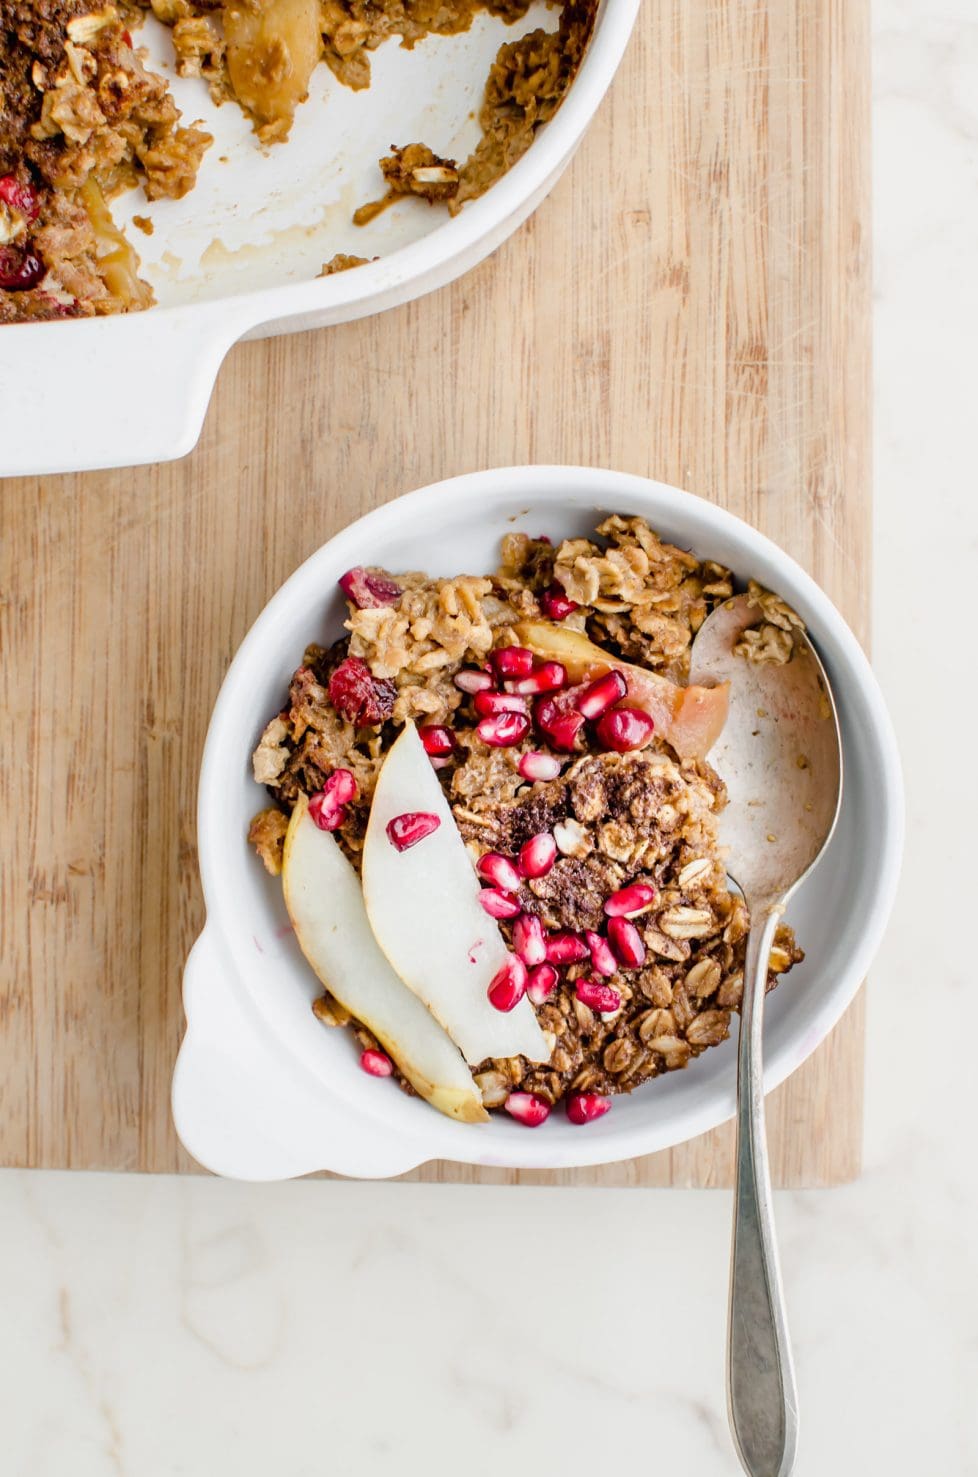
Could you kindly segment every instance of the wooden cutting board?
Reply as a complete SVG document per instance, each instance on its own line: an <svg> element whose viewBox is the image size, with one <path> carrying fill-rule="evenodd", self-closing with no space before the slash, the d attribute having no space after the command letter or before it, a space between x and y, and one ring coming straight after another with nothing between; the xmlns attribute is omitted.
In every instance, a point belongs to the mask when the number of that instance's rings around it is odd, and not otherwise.
<svg viewBox="0 0 978 1477"><path fill-rule="evenodd" d="M203 919L194 841L195 782L208 715L232 653L273 590L306 556L354 517L406 490L466 469L531 461L594 463L652 475L725 505L779 541L817 578L865 641L870 594L868 66L868 0L746 0L721 6L647 0L621 74L567 174L530 223L480 268L444 291L394 312L339 328L237 347L224 367L198 450L178 465L0 484L0 641L2 645L0 896L0 1161L9 1165L173 1171L194 1168L176 1142L168 1111L169 1076L182 1031L181 966ZM815 1056L771 1100L772 1165L782 1185L822 1185L850 1179L860 1170L863 1014L861 999ZM725 1130L644 1161L550 1177L426 1167L418 1178L717 1185L730 1180L732 1135Z"/></svg>

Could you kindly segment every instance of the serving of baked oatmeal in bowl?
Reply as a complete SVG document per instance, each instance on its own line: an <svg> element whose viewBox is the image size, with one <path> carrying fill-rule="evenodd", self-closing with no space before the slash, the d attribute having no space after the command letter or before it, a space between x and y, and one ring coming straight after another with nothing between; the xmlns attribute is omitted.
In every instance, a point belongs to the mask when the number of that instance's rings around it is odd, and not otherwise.
<svg viewBox="0 0 978 1477"><path fill-rule="evenodd" d="M853 996L878 940L896 880L902 817L898 766L878 689L857 643L818 587L778 548L712 504L634 476L571 468L529 468L474 474L395 501L341 533L309 560L266 607L229 670L210 728L201 779L198 843L209 922L189 961L184 989L189 1026L174 1081L174 1114L183 1142L206 1166L241 1177L274 1178L325 1168L358 1175L396 1174L432 1157L503 1166L560 1167L626 1158L677 1143L726 1119L734 1106L734 1036L748 920L717 839L726 790L708 754L725 721L726 689L688 683L690 645L706 616L737 589L750 588L759 616L743 659L785 661L791 622L803 621L818 644L839 702L848 779L836 838L779 929L769 975L766 1082L773 1086L813 1051Z"/></svg>

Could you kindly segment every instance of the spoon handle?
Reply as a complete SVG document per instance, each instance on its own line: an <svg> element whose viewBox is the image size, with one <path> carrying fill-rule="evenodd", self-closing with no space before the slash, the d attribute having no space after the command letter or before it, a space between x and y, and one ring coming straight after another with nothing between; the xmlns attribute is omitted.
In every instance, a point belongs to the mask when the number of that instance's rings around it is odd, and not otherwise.
<svg viewBox="0 0 978 1477"><path fill-rule="evenodd" d="M788 1477L793 1468L797 1438L797 1396L776 1247L764 1117L762 1053L762 1021L769 956L783 904L776 902L758 908L747 946L738 1052L737 1152L729 1314L727 1379L729 1420L742 1465L750 1477Z"/></svg>

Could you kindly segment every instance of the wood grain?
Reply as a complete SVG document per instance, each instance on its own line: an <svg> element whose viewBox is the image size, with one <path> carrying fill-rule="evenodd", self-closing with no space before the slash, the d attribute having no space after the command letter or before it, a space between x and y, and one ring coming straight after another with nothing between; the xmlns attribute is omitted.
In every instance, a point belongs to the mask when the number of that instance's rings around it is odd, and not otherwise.
<svg viewBox="0 0 978 1477"><path fill-rule="evenodd" d="M2 641L0 949L0 1159L6 1164L154 1170L192 1169L176 1142L168 1112L169 1075L181 1033L180 974L203 913L195 869L194 789L207 718L230 656L271 592L302 559L352 518L405 490L465 469L527 461L589 462L649 474L716 500L764 529L809 568L866 640L870 560L868 186L868 6L865 0L752 0L726 5L647 0L623 70L569 171L537 216L491 259L454 286L406 308L342 328L237 347L222 372L199 449L175 466L0 484L0 637ZM859 1001L830 1039L772 1101L773 1164L781 1184L828 1184L853 1177L860 1166L863 1012ZM731 1137L725 1131L644 1161L556 1176L500 1174L494 1178L604 1184L726 1184L731 1172ZM488 1179L494 1176L429 1165L421 1179Z"/></svg>

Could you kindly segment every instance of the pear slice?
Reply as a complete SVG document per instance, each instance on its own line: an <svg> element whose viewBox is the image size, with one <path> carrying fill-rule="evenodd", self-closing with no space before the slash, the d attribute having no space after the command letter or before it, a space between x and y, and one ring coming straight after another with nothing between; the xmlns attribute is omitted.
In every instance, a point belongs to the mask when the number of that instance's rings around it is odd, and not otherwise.
<svg viewBox="0 0 978 1477"><path fill-rule="evenodd" d="M618 659L598 646L582 633L547 621L518 622L513 628L518 642L543 659L559 661L566 668L571 683L593 680L613 669L620 671L628 684L626 702L649 713L655 721L656 732L672 746L681 759L705 757L723 729L729 708L729 683L709 687L692 685L681 687L659 674L644 667Z"/></svg>
<svg viewBox="0 0 978 1477"><path fill-rule="evenodd" d="M308 800L302 794L295 805L285 839L283 869L284 898L299 946L320 980L343 1006L371 1031L421 1097L444 1114L466 1123L485 1121L489 1118L470 1072L454 1043L416 996L393 971L371 932L357 875L331 833L319 829L308 813Z"/></svg>
<svg viewBox="0 0 978 1477"><path fill-rule="evenodd" d="M479 901L480 885L452 812L413 723L408 723L386 756L374 792L363 853L363 890L367 913L376 938L395 971L434 1014L470 1063L522 1055L535 1062L549 1060L549 1050L529 1000L524 996L510 1013L499 1012L488 1002L487 987L509 956L496 922L485 913ZM389 839L386 827L395 817L411 812L427 812L438 818L438 827L409 849L399 852Z"/></svg>

